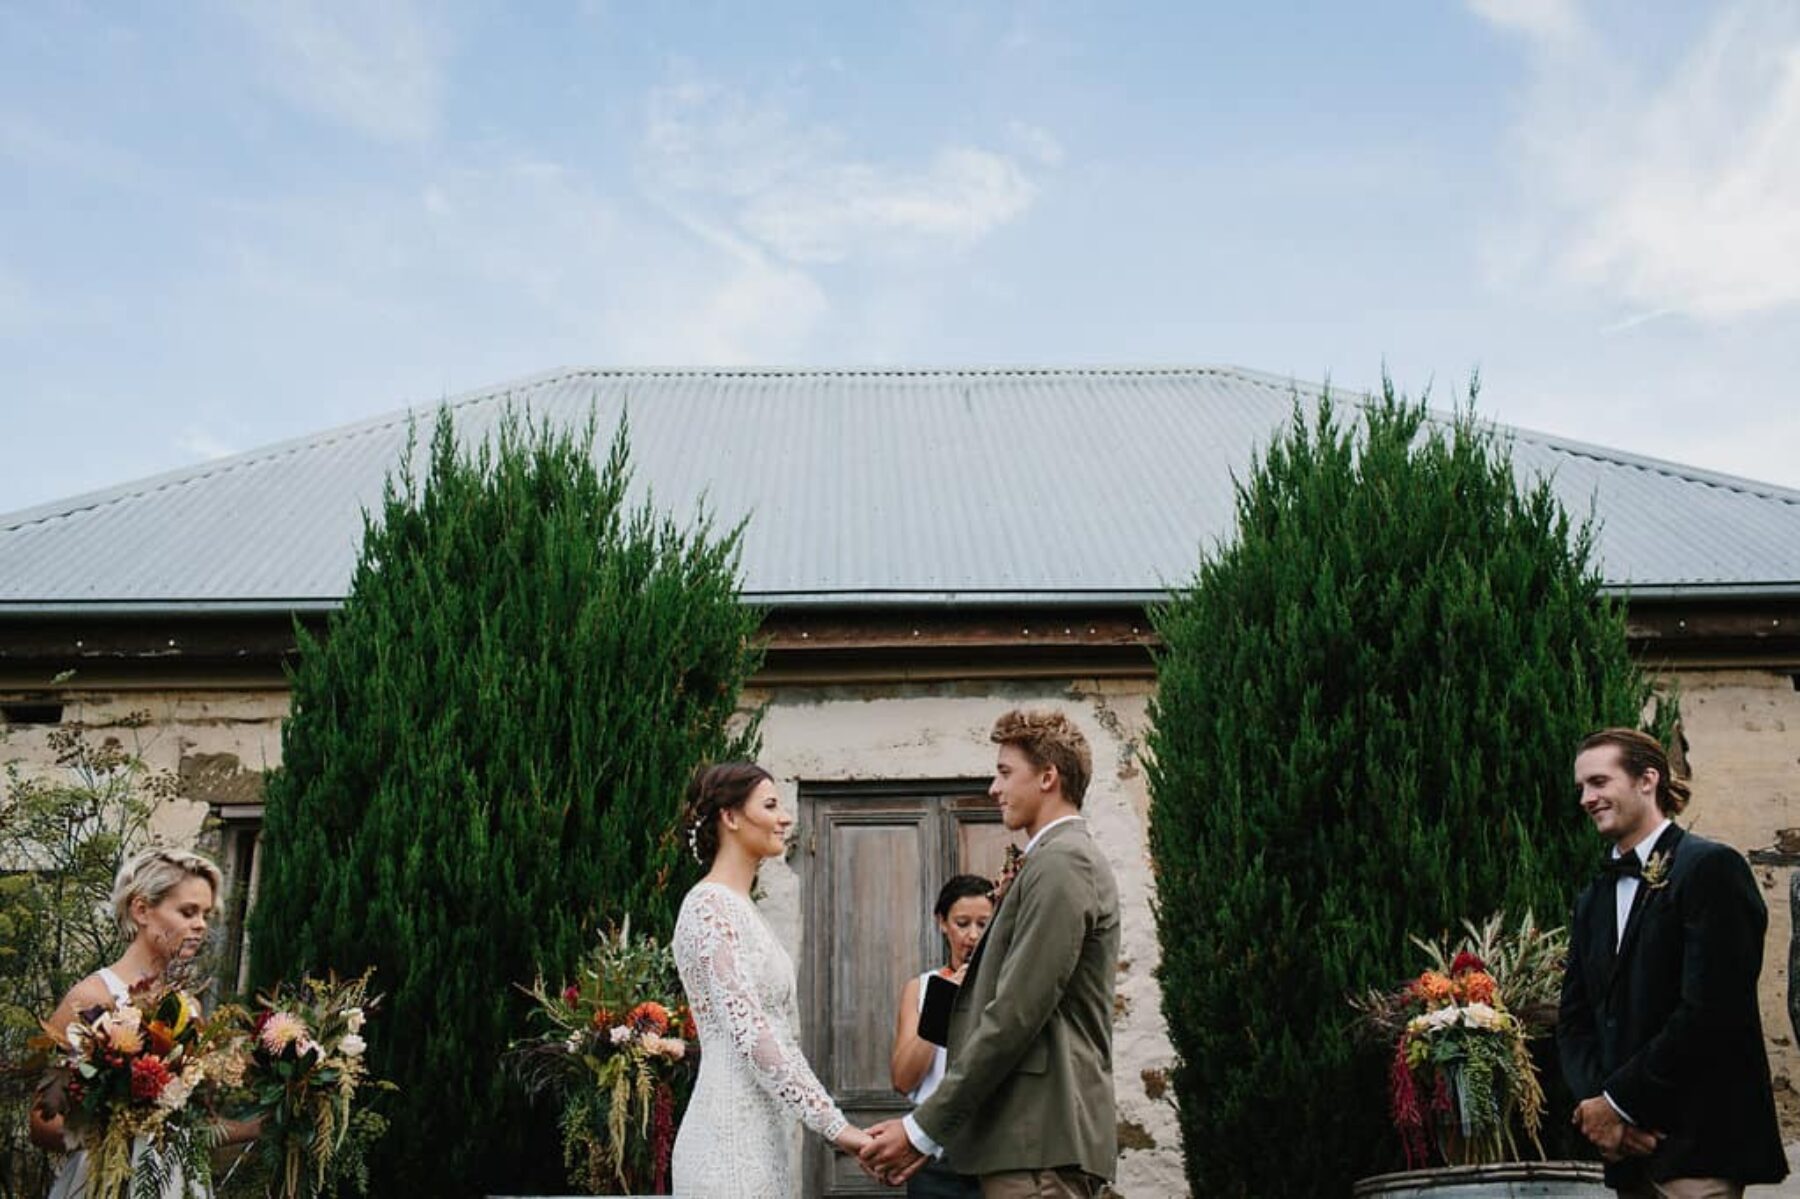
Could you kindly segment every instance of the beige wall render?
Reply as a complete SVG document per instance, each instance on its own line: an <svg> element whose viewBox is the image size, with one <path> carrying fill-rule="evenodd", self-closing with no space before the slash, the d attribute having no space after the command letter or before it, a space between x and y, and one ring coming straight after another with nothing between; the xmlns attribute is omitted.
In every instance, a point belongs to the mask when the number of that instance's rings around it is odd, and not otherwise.
<svg viewBox="0 0 1800 1199"><path fill-rule="evenodd" d="M161 809L151 835L165 843L191 845L200 838L209 811L216 806L261 804L263 771L279 763L281 724L287 715L289 698L286 688L271 686L252 689L217 689L208 687L67 691L62 694L62 727L79 724L96 740L115 738L129 750L135 747L150 770L173 772L179 780L178 797ZM12 762L28 773L47 774L58 769L48 738L55 725L11 726L0 741L0 763ZM130 716L142 712L148 719L142 727L131 727Z"/></svg>
<svg viewBox="0 0 1800 1199"><path fill-rule="evenodd" d="M1769 925L1759 989L1761 1016L1785 1136L1791 1140L1800 1137L1800 1054L1789 1015L1788 972L1793 923L1788 884L1800 859L1800 684L1790 672L1743 669L1686 670L1670 675L1678 688L1694 799L1680 821L1687 828L1748 853L1769 911Z"/></svg>

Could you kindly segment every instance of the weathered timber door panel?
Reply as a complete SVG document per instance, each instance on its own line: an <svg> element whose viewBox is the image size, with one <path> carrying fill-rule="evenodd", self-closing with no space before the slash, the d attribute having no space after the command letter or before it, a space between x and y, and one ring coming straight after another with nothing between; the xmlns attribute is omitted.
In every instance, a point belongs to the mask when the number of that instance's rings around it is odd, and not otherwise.
<svg viewBox="0 0 1800 1199"><path fill-rule="evenodd" d="M900 990L911 976L940 963L943 949L930 909L944 881L957 872L997 876L1007 842L1020 840L1003 827L984 780L910 783L800 785L800 853L795 863L802 876L805 901L804 959L799 965L804 1046L810 1062L851 1121L863 1127L908 1111L907 1100L891 1088L889 1058ZM831 1196L895 1194L868 1179L855 1165L809 1134L805 1154L806 1194Z"/></svg>

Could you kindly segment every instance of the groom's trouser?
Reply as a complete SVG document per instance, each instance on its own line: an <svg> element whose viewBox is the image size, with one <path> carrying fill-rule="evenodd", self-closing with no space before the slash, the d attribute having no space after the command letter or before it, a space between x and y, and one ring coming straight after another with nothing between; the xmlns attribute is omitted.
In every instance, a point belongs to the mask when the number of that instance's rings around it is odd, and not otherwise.
<svg viewBox="0 0 1800 1199"><path fill-rule="evenodd" d="M1053 1169L999 1172L980 1176L984 1199L1098 1199L1106 1182L1076 1167Z"/></svg>

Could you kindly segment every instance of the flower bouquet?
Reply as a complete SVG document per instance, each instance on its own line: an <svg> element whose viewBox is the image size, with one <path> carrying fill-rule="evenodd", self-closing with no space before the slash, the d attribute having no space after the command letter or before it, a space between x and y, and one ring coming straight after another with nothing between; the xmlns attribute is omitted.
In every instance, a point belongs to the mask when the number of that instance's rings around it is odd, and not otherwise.
<svg viewBox="0 0 1800 1199"><path fill-rule="evenodd" d="M272 1192L284 1199L309 1199L343 1182L367 1194L366 1151L385 1129L385 1119L355 1103L363 1086L390 1087L368 1079L361 1033L368 1014L380 1001L367 993L371 974L367 973L350 980L305 978L298 986L280 987L259 997L256 1013L239 1013L250 1048L247 1080L250 1115L264 1121L257 1149L273 1158Z"/></svg>
<svg viewBox="0 0 1800 1199"><path fill-rule="evenodd" d="M122 1199L126 1196L178 1194L207 1187L211 1178L211 1151L221 1140L222 1128L212 1109L214 1102L242 1078L249 1054L227 1011L206 1020L193 996L166 979L144 982L111 1006L85 1009L65 1030L66 1041L40 1087L38 1101L47 1115L63 1117L65 1132L87 1152L87 1194L94 1199Z"/></svg>
<svg viewBox="0 0 1800 1199"><path fill-rule="evenodd" d="M1551 1027L1567 937L1563 929L1539 930L1528 913L1517 930L1508 934L1498 913L1481 927L1465 921L1465 937L1455 946L1411 938L1429 957L1431 967L1393 992L1373 992L1353 1004L1362 1012L1367 1027L1394 1046L1389 1073L1391 1113L1410 1169L1430 1164L1433 1145L1442 1161L1452 1165L1487 1164L1520 1157L1515 1127L1521 1127L1541 1160L1544 1154L1539 1136L1545 1100L1528 1041Z"/></svg>
<svg viewBox="0 0 1800 1199"><path fill-rule="evenodd" d="M541 978L525 991L534 1000L533 1017L545 1028L539 1035L516 1042L509 1057L531 1095L554 1094L562 1103L561 1129L565 1163L572 1182L590 1194L668 1193L670 1161L679 1114L691 1090L698 1054L693 1020L682 997L671 950L651 937L631 938L628 920L622 929L606 932L580 965L576 980L553 992Z"/></svg>

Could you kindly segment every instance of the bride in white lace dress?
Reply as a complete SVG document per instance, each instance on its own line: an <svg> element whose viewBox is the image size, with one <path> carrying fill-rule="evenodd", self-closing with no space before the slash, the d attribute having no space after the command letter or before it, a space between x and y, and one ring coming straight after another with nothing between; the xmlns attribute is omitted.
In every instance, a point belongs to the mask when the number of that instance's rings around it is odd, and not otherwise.
<svg viewBox="0 0 1800 1199"><path fill-rule="evenodd" d="M792 1130L797 1122L853 1155L869 1140L863 1131L850 1125L805 1061L796 1041L796 984L793 964L749 896L761 860L782 855L791 821L767 772L751 763L726 763L699 771L689 789L687 819L690 847L709 872L685 897L674 934L674 951L684 991L697 1025L701 1049L699 1075L672 1151L673 1194L694 1199L786 1199L799 1194L799 1177L792 1151Z"/></svg>

